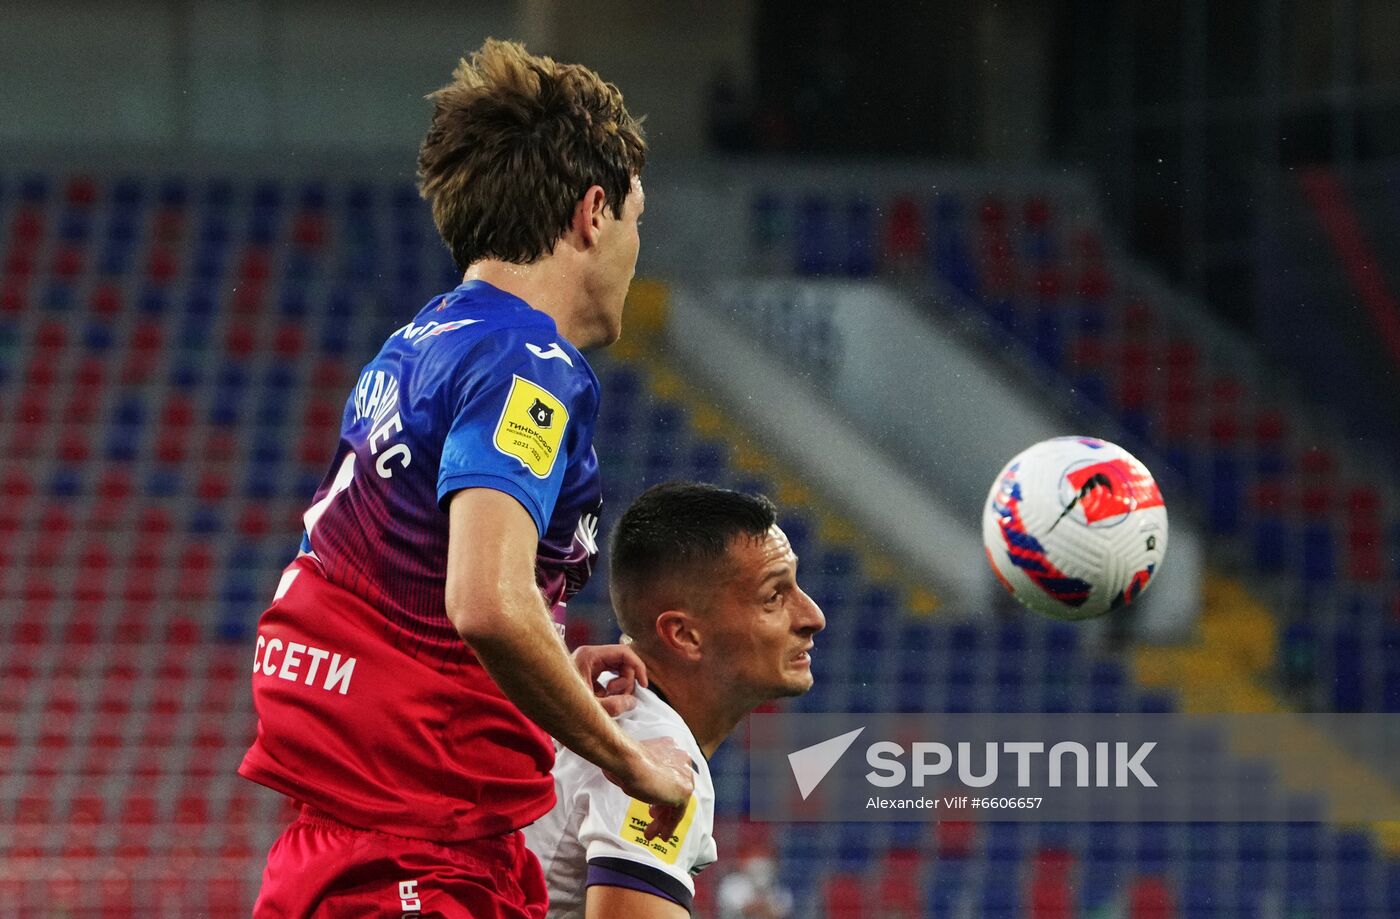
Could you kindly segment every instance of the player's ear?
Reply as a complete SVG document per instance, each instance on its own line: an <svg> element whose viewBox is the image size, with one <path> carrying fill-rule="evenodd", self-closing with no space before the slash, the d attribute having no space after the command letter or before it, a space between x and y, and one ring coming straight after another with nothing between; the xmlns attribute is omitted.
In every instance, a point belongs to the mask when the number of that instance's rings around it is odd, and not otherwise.
<svg viewBox="0 0 1400 919"><path fill-rule="evenodd" d="M697 620L683 610L668 610L661 613L656 620L656 635L662 646L672 653L688 661L696 661L700 659L702 637Z"/></svg>
<svg viewBox="0 0 1400 919"><path fill-rule="evenodd" d="M582 197L576 204L571 224L573 230L579 234L586 246L594 245L601 230L605 218L606 194L600 185L594 185L589 187Z"/></svg>

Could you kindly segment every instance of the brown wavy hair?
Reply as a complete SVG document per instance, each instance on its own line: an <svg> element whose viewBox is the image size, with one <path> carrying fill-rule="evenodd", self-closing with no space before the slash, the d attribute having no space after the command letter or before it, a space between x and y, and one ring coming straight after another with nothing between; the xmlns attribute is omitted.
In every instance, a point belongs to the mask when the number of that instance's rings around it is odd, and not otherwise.
<svg viewBox="0 0 1400 919"><path fill-rule="evenodd" d="M576 204L590 186L601 185L614 216L619 216L633 177L639 175L645 163L646 145L639 120L627 113L620 91L588 68L529 54L520 43L489 39L468 59L459 60L451 82L427 96L435 104L431 124L419 151L417 177L420 195L429 202L436 226L460 270L487 257L524 265L550 253L569 225Z"/></svg>

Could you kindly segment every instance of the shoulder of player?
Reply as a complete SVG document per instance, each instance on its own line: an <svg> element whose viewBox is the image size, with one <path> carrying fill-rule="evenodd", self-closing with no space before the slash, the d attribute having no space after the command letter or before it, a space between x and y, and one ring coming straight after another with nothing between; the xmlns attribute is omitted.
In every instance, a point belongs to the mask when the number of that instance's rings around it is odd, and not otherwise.
<svg viewBox="0 0 1400 919"><path fill-rule="evenodd" d="M522 312L494 319L492 325L481 329L477 337L478 342L491 342L508 363L557 377L575 378L592 388L597 388L596 376L584 355L559 333L552 319L546 314L536 311Z"/></svg>
<svg viewBox="0 0 1400 919"><path fill-rule="evenodd" d="M679 714L649 690L638 687L637 692L638 706L618 717L618 726L631 737L637 740L648 740L668 736L689 755L698 775L708 781L709 775L708 765L691 731Z"/></svg>

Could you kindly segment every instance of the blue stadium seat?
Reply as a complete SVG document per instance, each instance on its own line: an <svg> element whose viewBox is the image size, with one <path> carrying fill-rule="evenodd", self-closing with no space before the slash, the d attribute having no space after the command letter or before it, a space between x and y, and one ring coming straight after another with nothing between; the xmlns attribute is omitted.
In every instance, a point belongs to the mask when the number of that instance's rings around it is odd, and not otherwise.
<svg viewBox="0 0 1400 919"><path fill-rule="evenodd" d="M157 199L160 204L167 207L182 207L188 202L189 192L187 184L179 178L171 177L162 181L157 192Z"/></svg>
<svg viewBox="0 0 1400 919"><path fill-rule="evenodd" d="M242 493L246 498L260 500L272 498L278 495L278 478L267 467L253 466L248 471Z"/></svg>
<svg viewBox="0 0 1400 919"><path fill-rule="evenodd" d="M289 282L298 283L304 283L315 276L317 267L317 261L315 257L303 250L295 250L288 254L285 269L285 277Z"/></svg>
<svg viewBox="0 0 1400 919"><path fill-rule="evenodd" d="M1301 573L1304 581L1310 585L1319 586L1331 585L1336 575L1336 540L1331 524L1324 522L1314 522L1304 526L1301 539Z"/></svg>
<svg viewBox="0 0 1400 919"><path fill-rule="evenodd" d="M114 343L115 339L112 329L109 325L99 322L90 322L85 328L83 338L84 348L90 351L103 352L110 350Z"/></svg>
<svg viewBox="0 0 1400 919"><path fill-rule="evenodd" d="M1361 637L1351 632L1335 632L1331 635L1332 643L1332 709L1339 712L1355 712L1364 710L1366 698L1366 679L1369 671L1365 668L1363 646Z"/></svg>
<svg viewBox="0 0 1400 919"><path fill-rule="evenodd" d="M305 291L301 286L289 285L283 289L278 301L280 315L287 318L304 318L308 313L308 305Z"/></svg>
<svg viewBox="0 0 1400 919"><path fill-rule="evenodd" d="M131 177L123 177L116 180L112 186L112 199L118 214L127 213L136 208L142 203L144 195L143 184L142 180Z"/></svg>
<svg viewBox="0 0 1400 919"><path fill-rule="evenodd" d="M139 395L132 394L122 397L118 403L114 414L114 418L117 424L129 427L139 427L145 423L147 415L144 399Z"/></svg>
<svg viewBox="0 0 1400 919"><path fill-rule="evenodd" d="M802 275L821 275L830 272L836 263L832 236L830 203L825 197L814 195L806 198L799 204L795 229L796 252L795 273Z"/></svg>
<svg viewBox="0 0 1400 919"><path fill-rule="evenodd" d="M223 530L223 516L217 507L205 504L199 506L191 513L187 525L188 530L192 535L205 536L217 534Z"/></svg>
<svg viewBox="0 0 1400 919"><path fill-rule="evenodd" d="M87 240L90 232L90 223L86 214L82 212L66 212L59 222L59 238L66 242L79 243Z"/></svg>
<svg viewBox="0 0 1400 919"><path fill-rule="evenodd" d="M876 221L870 203L862 198L848 202L845 209L846 229L846 249L843 273L853 277L866 277L874 273L876 256Z"/></svg>
<svg viewBox="0 0 1400 919"><path fill-rule="evenodd" d="M253 194L253 206L255 210L266 212L274 212L280 209L283 203L283 190L280 184L274 180L262 180L255 186Z"/></svg>
<svg viewBox="0 0 1400 919"><path fill-rule="evenodd" d="M283 430L287 423L289 415L289 407L286 398L281 394L274 392L269 392L259 403L255 417L255 422L259 429L277 433Z"/></svg>
<svg viewBox="0 0 1400 919"><path fill-rule="evenodd" d="M180 493L183 480L178 469L165 465L156 466L150 473L144 490L152 497L163 498L172 497Z"/></svg>
<svg viewBox="0 0 1400 919"><path fill-rule="evenodd" d="M55 282L48 285L45 289L42 302L44 309L59 312L66 312L72 310L75 302L75 293L73 287L67 283Z"/></svg>
<svg viewBox="0 0 1400 919"><path fill-rule="evenodd" d="M131 257L127 247L109 245L104 248L99 260L99 271L101 275L108 277L118 277L124 275L131 269Z"/></svg>
<svg viewBox="0 0 1400 919"><path fill-rule="evenodd" d="M328 198L327 188L324 182L316 180L303 183L299 193L299 204L301 208L312 211L320 211L326 207Z"/></svg>
<svg viewBox="0 0 1400 919"><path fill-rule="evenodd" d="M1034 325L1033 344L1033 352L1043 365L1052 369L1060 369L1064 361L1064 339L1063 318L1058 304L1043 305L1037 311Z"/></svg>
<svg viewBox="0 0 1400 919"><path fill-rule="evenodd" d="M262 386L267 393L284 396L297 387L297 374L295 368L290 364L278 362L268 367L263 375Z"/></svg>
<svg viewBox="0 0 1400 919"><path fill-rule="evenodd" d="M178 359L172 366L169 376L169 385L175 389L189 391L197 388L203 383L203 366L196 361L187 359Z"/></svg>
<svg viewBox="0 0 1400 919"><path fill-rule="evenodd" d="M234 202L235 194L234 184L228 179L223 177L215 177L208 180L204 185L201 197L201 202L208 211L216 214L224 211L231 207Z"/></svg>
<svg viewBox="0 0 1400 919"><path fill-rule="evenodd" d="M137 457L142 439L139 432L135 428L120 426L109 431L103 453L104 458L109 462L114 463L130 462Z"/></svg>
<svg viewBox="0 0 1400 919"><path fill-rule="evenodd" d="M217 283L224 273L224 260L221 252L204 249L196 256L193 273L194 279L201 284L210 285Z"/></svg>
<svg viewBox="0 0 1400 919"><path fill-rule="evenodd" d="M49 482L48 493L55 497L71 498L81 494L83 490L81 470L71 467L63 466L54 470Z"/></svg>
<svg viewBox="0 0 1400 919"><path fill-rule="evenodd" d="M51 185L49 177L43 174L31 174L26 176L21 180L19 192L21 200L30 204L41 204L46 200L50 192Z"/></svg>
<svg viewBox="0 0 1400 919"><path fill-rule="evenodd" d="M141 313L148 316L159 316L164 314L167 310L169 304L167 293L162 288L149 287L143 290L138 300L138 308Z"/></svg>
<svg viewBox="0 0 1400 919"><path fill-rule="evenodd" d="M1289 539L1287 526L1280 517L1269 515L1264 515L1255 518L1251 525L1251 559L1255 567L1263 572L1276 572L1284 570L1288 566L1289 554L1287 548Z"/></svg>
<svg viewBox="0 0 1400 919"><path fill-rule="evenodd" d="M374 204L374 191L372 187L363 183L355 183L350 186L346 193L346 206L352 211L365 211L371 209Z"/></svg>
<svg viewBox="0 0 1400 919"><path fill-rule="evenodd" d="M413 255L423 246L426 236L420 223L414 219L409 221L400 221L395 228L394 239L396 245L400 251Z"/></svg>
<svg viewBox="0 0 1400 919"><path fill-rule="evenodd" d="M1242 484L1238 459L1229 449L1219 449L1210 457L1210 481L1208 511L1208 523L1212 532L1221 535L1231 535L1238 531Z"/></svg>

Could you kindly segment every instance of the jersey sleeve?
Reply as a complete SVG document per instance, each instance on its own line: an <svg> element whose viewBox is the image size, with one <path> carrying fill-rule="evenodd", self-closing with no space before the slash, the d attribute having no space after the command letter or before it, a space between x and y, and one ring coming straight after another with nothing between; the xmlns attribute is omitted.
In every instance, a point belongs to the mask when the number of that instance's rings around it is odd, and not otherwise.
<svg viewBox="0 0 1400 919"><path fill-rule="evenodd" d="M545 534L569 464L589 448L584 431L590 430L597 400L592 374L551 339L548 331L534 336L539 342L519 330L503 330L486 338L466 356L451 394L453 419L443 445L437 488L439 504L444 505L451 493L465 488L489 487L512 495L527 509L541 534Z"/></svg>
<svg viewBox="0 0 1400 919"><path fill-rule="evenodd" d="M578 803L587 810L579 829L579 838L585 850L588 869L586 886L605 885L639 890L675 902L690 911L694 895L693 870L698 868L712 832L713 804L698 794L692 796L682 819L673 835L667 839L645 840L644 831L650 821L649 804L630 798L595 768L588 771L589 779L576 793L588 799Z"/></svg>

